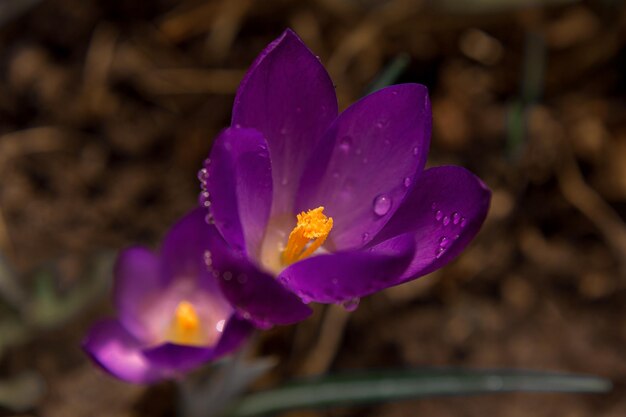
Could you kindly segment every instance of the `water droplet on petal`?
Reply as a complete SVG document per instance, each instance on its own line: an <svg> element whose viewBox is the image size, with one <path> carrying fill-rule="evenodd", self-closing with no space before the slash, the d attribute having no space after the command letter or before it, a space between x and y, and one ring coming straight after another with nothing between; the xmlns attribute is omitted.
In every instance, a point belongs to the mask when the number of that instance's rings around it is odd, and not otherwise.
<svg viewBox="0 0 626 417"><path fill-rule="evenodd" d="M436 214L435 212L435 217L436 221L441 221L441 220L443 217L443 212L441 210L437 210Z"/></svg>
<svg viewBox="0 0 626 417"><path fill-rule="evenodd" d="M460 221L460 225L461 227L465 227L467 222L466 221L466 220L463 216Z"/></svg>
<svg viewBox="0 0 626 417"><path fill-rule="evenodd" d="M440 258L444 252L445 250L444 248L440 247L438 247L435 252L435 256L436 258Z"/></svg>
<svg viewBox="0 0 626 417"><path fill-rule="evenodd" d="M197 175L198 179L201 183L205 183L207 181L208 177L209 176L208 171L206 168L203 168L199 170Z"/></svg>
<svg viewBox="0 0 626 417"><path fill-rule="evenodd" d="M418 147L414 147L413 150L413 155L416 156L417 156L419 152L419 148Z"/></svg>
<svg viewBox="0 0 626 417"><path fill-rule="evenodd" d="M436 210L437 205L435 205L437 204L433 202L431 206L432 211L433 210Z"/></svg>
<svg viewBox="0 0 626 417"><path fill-rule="evenodd" d="M204 252L204 260L206 267L210 270L212 267L212 256L211 252L207 250L207 251Z"/></svg>
<svg viewBox="0 0 626 417"><path fill-rule="evenodd" d="M225 281L230 281L232 278L232 272L228 271L225 271L222 276Z"/></svg>
<svg viewBox="0 0 626 417"><path fill-rule="evenodd" d="M405 177L403 181L403 186L404 184L405 188L409 188L411 183L411 181L410 177Z"/></svg>
<svg viewBox="0 0 626 417"><path fill-rule="evenodd" d="M215 326L216 330L221 333L222 332L223 332L225 325L225 320L223 319L217 322Z"/></svg>
<svg viewBox="0 0 626 417"><path fill-rule="evenodd" d="M350 151L352 144L352 138L349 136L345 136L340 139L339 144L339 148L346 153Z"/></svg>
<svg viewBox="0 0 626 417"><path fill-rule="evenodd" d="M200 206L205 207L209 207L210 205L210 199L209 201L210 196L209 192L205 191L202 191L199 195L199 197L198 202Z"/></svg>
<svg viewBox="0 0 626 417"><path fill-rule="evenodd" d="M446 226L450 223L450 217L446 216L445 216L442 221L443 225Z"/></svg>
<svg viewBox="0 0 626 417"><path fill-rule="evenodd" d="M442 236L439 240L439 245L441 248L445 248L447 247L449 243L449 239L446 236Z"/></svg>
<svg viewBox="0 0 626 417"><path fill-rule="evenodd" d="M374 213L379 216L383 216L388 213L392 205L392 201L390 197L384 194L381 194L375 198L373 206Z"/></svg>
<svg viewBox="0 0 626 417"><path fill-rule="evenodd" d="M455 225L459 223L461 218L460 214L457 212L453 212L451 218L454 225L455 223Z"/></svg>
<svg viewBox="0 0 626 417"><path fill-rule="evenodd" d="M369 237L369 233L366 232L362 234L362 240L363 242L367 241Z"/></svg>
<svg viewBox="0 0 626 417"><path fill-rule="evenodd" d="M356 310L358 307L360 302L360 298L353 298L342 303L342 307L347 311L351 312Z"/></svg>

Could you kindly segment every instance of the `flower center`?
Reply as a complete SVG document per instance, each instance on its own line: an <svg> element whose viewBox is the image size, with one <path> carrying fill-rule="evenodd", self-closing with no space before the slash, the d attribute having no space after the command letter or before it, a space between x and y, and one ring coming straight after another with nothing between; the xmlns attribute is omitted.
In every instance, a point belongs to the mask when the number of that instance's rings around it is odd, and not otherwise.
<svg viewBox="0 0 626 417"><path fill-rule="evenodd" d="M323 214L324 207L319 207L297 215L297 223L294 229L290 233L286 247L282 253L281 263L286 266L303 259L314 253L325 241L333 226L333 219Z"/></svg>
<svg viewBox="0 0 626 417"><path fill-rule="evenodd" d="M193 305L187 301L181 301L177 307L166 338L173 343L184 345L202 346L206 342L204 334L202 333L201 322L199 317Z"/></svg>

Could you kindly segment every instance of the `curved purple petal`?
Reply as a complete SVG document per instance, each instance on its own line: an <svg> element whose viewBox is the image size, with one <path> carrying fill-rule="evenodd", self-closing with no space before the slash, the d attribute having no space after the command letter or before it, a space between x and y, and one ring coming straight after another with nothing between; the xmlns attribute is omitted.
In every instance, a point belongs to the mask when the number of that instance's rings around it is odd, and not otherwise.
<svg viewBox="0 0 626 417"><path fill-rule="evenodd" d="M141 351L143 344L134 337L116 320L106 320L95 324L90 330L82 345L86 353L99 365L106 371L118 378L133 383L151 383L171 376L162 369L156 368L144 357Z"/></svg>
<svg viewBox="0 0 626 417"><path fill-rule="evenodd" d="M204 255L209 246L208 232L211 227L205 221L206 214L203 208L196 208L185 215L172 226L164 238L161 248L162 273L168 286L177 285L181 287L181 281L185 281L193 293L202 290L214 293L219 293L219 288L215 279L207 270L205 263Z"/></svg>
<svg viewBox="0 0 626 417"><path fill-rule="evenodd" d="M241 345L249 336L253 328L249 323L234 316L229 319L229 320L219 341L216 345L204 347L198 346L181 345L173 343L165 343L155 347L144 349L143 353L153 366L166 369L172 373L180 373L188 371L204 363L218 358L233 351Z"/></svg>
<svg viewBox="0 0 626 417"><path fill-rule="evenodd" d="M305 259L290 266L281 273L279 280L287 287L303 299L323 303L340 303L371 294L393 285L391 283L404 273L412 258L415 251L415 243L413 237L408 235L395 238L393 243L375 252L363 250L351 251L315 256Z"/></svg>
<svg viewBox="0 0 626 417"><path fill-rule="evenodd" d="M253 64L238 89L233 108L232 125L257 129L264 135L268 143L272 164L274 189L276 193L274 200L273 212L278 214L291 213L294 197L305 165L320 138L337 115L337 102L332 81L317 57L309 50L293 31L288 29L262 52Z"/></svg>
<svg viewBox="0 0 626 417"><path fill-rule="evenodd" d="M272 202L272 171L266 142L262 134L253 129L230 128L223 131L216 140L213 146L209 163L205 167L207 176L205 184L211 204L210 211L218 230L230 245L239 250L247 250L250 257L257 256L270 213Z"/></svg>
<svg viewBox="0 0 626 417"><path fill-rule="evenodd" d="M159 296L167 284L163 278L160 260L155 254L146 248L140 247L131 247L120 252L118 256L114 270L115 279L113 293L114 303L119 313L120 320L129 331L138 338L144 341L155 340L158 336L158 330L152 325L153 321L150 312L150 306Z"/></svg>
<svg viewBox="0 0 626 417"><path fill-rule="evenodd" d="M202 347L186 345L181 345L169 342L150 348L145 349L141 352L153 367L166 370L173 375L188 371L199 365L212 359L214 347Z"/></svg>
<svg viewBox="0 0 626 417"><path fill-rule="evenodd" d="M257 327L266 328L274 324L283 325L292 324L303 320L309 316L312 312L310 308L302 303L300 299L283 287L275 278L261 270L242 254L233 251L214 228L210 234L211 240L210 252L211 256L211 269L213 274L218 277L223 294L243 318L249 320Z"/></svg>
<svg viewBox="0 0 626 417"><path fill-rule="evenodd" d="M234 315L226 323L223 334L215 348L214 357L220 357L229 353L240 347L244 341L248 339L254 329L249 321L241 319Z"/></svg>
<svg viewBox="0 0 626 417"><path fill-rule="evenodd" d="M456 166L443 166L425 170L422 175L393 217L371 243L373 251L383 249L398 235L413 234L416 240L416 251L409 267L396 283L398 284L429 273L443 266L456 258L478 232L487 214L490 202L491 192L481 180L466 169Z"/></svg>
<svg viewBox="0 0 626 417"><path fill-rule="evenodd" d="M355 249L363 246L385 225L400 205L411 185L421 173L425 163L429 146L431 127L431 110L426 87L416 84L394 85L378 91L355 103L342 113L330 128L307 167L296 201L298 212L324 205L326 214L334 219L334 225L326 245L333 250Z"/></svg>

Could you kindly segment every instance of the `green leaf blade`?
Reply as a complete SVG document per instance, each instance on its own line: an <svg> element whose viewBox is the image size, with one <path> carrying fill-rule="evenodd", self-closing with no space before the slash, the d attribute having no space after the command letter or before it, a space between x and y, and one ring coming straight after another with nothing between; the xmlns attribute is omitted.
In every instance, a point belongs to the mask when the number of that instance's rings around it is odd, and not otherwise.
<svg viewBox="0 0 626 417"><path fill-rule="evenodd" d="M589 376L531 371L485 370L428 369L430 370L387 371L323 377L299 382L275 389L256 393L243 398L228 415L232 417L245 417L263 415L297 409L368 404L436 396L473 395L512 392L532 392L597 393L605 392L611 389L611 383L605 379Z"/></svg>

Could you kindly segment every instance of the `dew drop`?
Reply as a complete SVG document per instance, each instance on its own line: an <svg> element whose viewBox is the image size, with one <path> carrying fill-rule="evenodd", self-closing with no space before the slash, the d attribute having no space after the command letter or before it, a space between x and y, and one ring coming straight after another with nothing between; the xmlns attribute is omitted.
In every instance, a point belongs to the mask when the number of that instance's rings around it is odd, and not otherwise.
<svg viewBox="0 0 626 417"><path fill-rule="evenodd" d="M447 247L449 243L449 239L446 236L442 236L439 240L439 245L441 248L445 248Z"/></svg>
<svg viewBox="0 0 626 417"><path fill-rule="evenodd" d="M383 216L388 213L392 205L392 201L390 197L384 194L381 194L375 198L373 205L373 209L375 214L379 216Z"/></svg>
<svg viewBox="0 0 626 417"><path fill-rule="evenodd" d="M405 188L409 188L411 183L411 181L410 177L405 177L403 181L403 184Z"/></svg>
<svg viewBox="0 0 626 417"><path fill-rule="evenodd" d="M205 168L203 168L199 170L197 176L199 181L203 183L205 183L207 180L209 175L208 172L209 171Z"/></svg>
<svg viewBox="0 0 626 417"><path fill-rule="evenodd" d="M458 224L459 224L461 217L459 213L457 212L453 212L451 216L453 224L457 225Z"/></svg>
<svg viewBox="0 0 626 417"><path fill-rule="evenodd" d="M440 247L438 247L435 252L435 256L436 258L440 258L444 252L445 250L444 248Z"/></svg>
<svg viewBox="0 0 626 417"><path fill-rule="evenodd" d="M229 271L225 271L222 276L225 281L230 281L232 278L232 273Z"/></svg>
<svg viewBox="0 0 626 417"><path fill-rule="evenodd" d="M362 241L365 242L367 241L369 237L369 233L366 232L362 234Z"/></svg>
<svg viewBox="0 0 626 417"><path fill-rule="evenodd" d="M225 320L223 319L217 322L215 326L216 330L221 333L222 332L223 332L225 324Z"/></svg>
<svg viewBox="0 0 626 417"><path fill-rule="evenodd" d="M466 221L466 220L463 216L460 220L460 225L461 227L465 227L467 222Z"/></svg>
<svg viewBox="0 0 626 417"><path fill-rule="evenodd" d="M441 221L443 217L443 212L441 210L437 210L436 214L435 212L435 217L436 221Z"/></svg>
<svg viewBox="0 0 626 417"><path fill-rule="evenodd" d="M414 147L413 150L413 155L416 156L417 156L419 152L419 148L418 147Z"/></svg>
<svg viewBox="0 0 626 417"><path fill-rule="evenodd" d="M450 223L450 218L449 216L445 216L442 221L443 225L446 226Z"/></svg>
<svg viewBox="0 0 626 417"><path fill-rule="evenodd" d="M210 202L209 200L210 196L209 192L205 191L203 191L199 194L199 198L198 201L199 205L204 207L208 207L210 206Z"/></svg>
<svg viewBox="0 0 626 417"><path fill-rule="evenodd" d="M339 144L339 148L344 152L349 152L352 146L352 138L349 136L345 136L340 139Z"/></svg>
<svg viewBox="0 0 626 417"><path fill-rule="evenodd" d="M360 302L360 298L353 298L344 302L343 301L342 306L345 310L350 312L355 311L358 307Z"/></svg>
<svg viewBox="0 0 626 417"><path fill-rule="evenodd" d="M212 256L211 252L207 250L207 251L204 252L204 261L206 266L210 271L212 268Z"/></svg>
<svg viewBox="0 0 626 417"><path fill-rule="evenodd" d="M456 240L461 236L458 234L454 236L453 239Z"/></svg>
<svg viewBox="0 0 626 417"><path fill-rule="evenodd" d="M251 316L251 314L249 312L245 311L241 313L242 318L246 320L250 320Z"/></svg>
<svg viewBox="0 0 626 417"><path fill-rule="evenodd" d="M437 207L436 203L433 202L431 205L431 209L434 210L436 210L436 206Z"/></svg>

